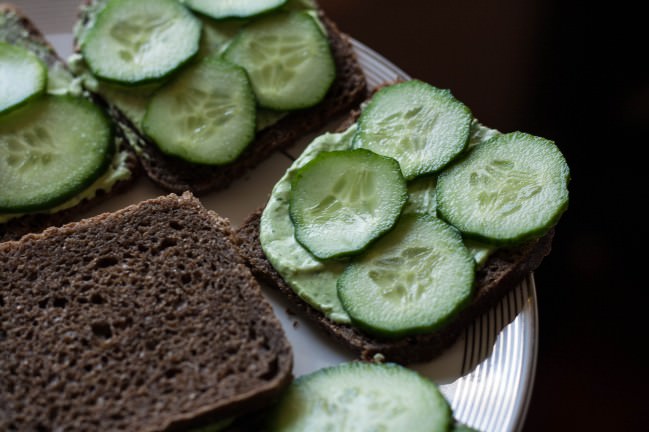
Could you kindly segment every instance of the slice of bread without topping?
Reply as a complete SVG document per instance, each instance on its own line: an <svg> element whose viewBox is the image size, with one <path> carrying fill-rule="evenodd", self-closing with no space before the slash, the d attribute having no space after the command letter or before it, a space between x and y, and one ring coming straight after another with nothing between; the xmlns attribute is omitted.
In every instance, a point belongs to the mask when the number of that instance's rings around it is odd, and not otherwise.
<svg viewBox="0 0 649 432"><path fill-rule="evenodd" d="M336 67L336 77L324 100L315 106L307 109L292 112L274 124L257 133L256 138L235 162L221 166L197 165L163 154L151 140L147 139L144 133L123 114L119 114L122 127L128 124L131 132L139 136L142 146L141 163L148 176L156 183L167 190L178 193L189 190L196 194L225 188L234 180L241 177L272 154L293 144L301 137L322 127L339 116L358 106L367 96L367 85L364 74L348 37L338 29L334 23L326 17L323 11L319 9L318 14L326 29ZM85 0L79 16L79 24L86 27L92 19L91 14L97 12L88 6L104 0ZM114 104L111 110L116 113L121 112Z"/></svg>
<svg viewBox="0 0 649 432"><path fill-rule="evenodd" d="M0 430L119 430L138 431L183 430L266 406L292 380L292 351L278 320L232 242L233 233L228 221L202 207L188 192L181 196L169 195L101 215L0 244Z"/></svg>
<svg viewBox="0 0 649 432"><path fill-rule="evenodd" d="M4 223L0 222L0 242L17 239L27 233L38 232L50 226L58 226L78 218L80 214L86 211L115 194L124 191L136 177L140 169L138 161L132 148L120 128L116 128L115 132L116 146L118 142L125 143L119 147L125 154L125 167L132 173L129 178L117 181L109 191L100 189L92 199L85 199L73 207L54 213L34 213L11 219ZM40 57L49 68L58 68L61 72L72 76L65 63L35 25L15 6L11 4L0 3L0 40L8 43L25 47ZM97 95L86 92L86 96L98 105L106 109L109 114L106 103ZM114 122L119 120L111 115Z"/></svg>

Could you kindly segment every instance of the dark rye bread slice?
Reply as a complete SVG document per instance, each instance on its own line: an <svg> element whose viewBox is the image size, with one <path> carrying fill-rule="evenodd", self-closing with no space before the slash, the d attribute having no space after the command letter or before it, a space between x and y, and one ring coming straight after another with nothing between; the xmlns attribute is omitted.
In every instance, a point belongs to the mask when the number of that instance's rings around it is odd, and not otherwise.
<svg viewBox="0 0 649 432"><path fill-rule="evenodd" d="M116 140L123 140L127 145L124 150L128 153L126 161L127 168L132 172L131 178L117 182L109 192L100 189L92 200L85 199L75 206L57 213L36 213L23 216L4 223L0 222L0 242L18 239L23 235L32 232L38 232L50 226L58 226L78 218L80 214L109 198L109 197L126 189L136 177L139 170L139 164L134 152L128 143L120 128L115 128ZM13 44L25 47L36 54L50 67L60 67L64 70L68 70L67 66L36 26L15 6L11 4L0 3L0 14L2 26L0 34L0 40ZM95 103L107 109L105 102L96 95L88 93L88 97L92 99ZM110 116L115 120L115 116Z"/></svg>
<svg viewBox="0 0 649 432"><path fill-rule="evenodd" d="M156 183L167 190L178 193L189 190L196 194L225 188L234 180L241 177L272 154L295 143L299 138L324 126L330 121L356 107L367 97L367 85L365 76L348 37L338 29L336 25L319 9L318 14L326 29L336 66L336 78L323 101L312 108L292 112L273 125L259 132L255 139L235 162L222 166L197 165L163 154L154 143L147 139L143 132L121 115L122 123L130 125L130 129L140 137L143 144L140 161L147 175ZM90 19L88 8L81 7L79 22L86 26ZM95 3L99 0L86 0L85 5ZM119 108L113 107L115 112L119 112Z"/></svg>
<svg viewBox="0 0 649 432"><path fill-rule="evenodd" d="M279 291L305 316L314 321L332 337L352 349L364 360L373 360L377 354L381 354L385 360L406 364L433 359L454 343L464 329L476 318L493 306L531 272L537 268L543 259L550 252L554 230L539 239L513 249L503 249L491 256L483 268L477 272L475 292L470 304L448 323L432 333L393 339L373 337L349 325L339 324L327 319L323 313L313 308L295 294L266 258L259 241L259 223L263 209L259 209L247 218L237 230L237 243L240 252L257 278L262 282Z"/></svg>
<svg viewBox="0 0 649 432"><path fill-rule="evenodd" d="M292 350L272 309L232 242L233 233L228 221L205 209L191 194L165 196L77 222L0 244L0 431L35 430L84 430L137 431L184 430L218 418L233 416L268 405L292 379Z"/></svg>

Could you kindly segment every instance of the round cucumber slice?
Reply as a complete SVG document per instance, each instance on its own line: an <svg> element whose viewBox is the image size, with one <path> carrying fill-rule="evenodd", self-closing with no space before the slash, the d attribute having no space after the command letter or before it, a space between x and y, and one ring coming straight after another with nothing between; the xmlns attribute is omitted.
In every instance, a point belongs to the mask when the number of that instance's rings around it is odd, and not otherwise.
<svg viewBox="0 0 649 432"><path fill-rule="evenodd" d="M362 250L371 242L393 227L407 199L406 183L401 174L398 163L394 160L366 150L359 149L345 151L323 152L296 172L292 180L289 210L295 229L296 240L318 258L324 259L354 254Z"/></svg>
<svg viewBox="0 0 649 432"><path fill-rule="evenodd" d="M104 172L110 161L114 150L113 128L110 121L101 109L86 99L69 96L44 96L22 108L0 117L0 213L23 213L50 208L70 198L90 184Z"/></svg>
<svg viewBox="0 0 649 432"><path fill-rule="evenodd" d="M191 12L175 0L110 0L105 7L98 15L94 24L88 31L81 45L82 54L93 74L100 78L125 84L137 84L161 79L177 69L197 53L201 34L201 23Z"/></svg>
<svg viewBox="0 0 649 432"><path fill-rule="evenodd" d="M44 63L33 53L21 47L15 46L0 42L0 114L15 108L42 94L46 88L47 80L47 69Z"/></svg>
<svg viewBox="0 0 649 432"><path fill-rule="evenodd" d="M344 271L337 283L339 297L344 308L350 316L354 324L370 333L382 336L393 337L430 332L453 316L470 298L473 285L475 264L473 258L463 243L458 231L435 217L422 214L407 214L402 217L392 231L380 239L365 253L354 260Z"/></svg>
<svg viewBox="0 0 649 432"><path fill-rule="evenodd" d="M254 138L256 128L255 113L256 107L254 95L245 71L240 67L212 56L184 70L176 79L162 87L152 97L143 120L143 129L164 153L175 156L194 163L214 165L221 165L234 161Z"/></svg>
<svg viewBox="0 0 649 432"><path fill-rule="evenodd" d="M467 156L440 174L437 187L438 211L441 217L468 235L493 244L510 244L525 241L543 234L556 223L568 205L568 194L569 168L562 154L552 141L519 132L497 136L473 148Z"/></svg>
<svg viewBox="0 0 649 432"><path fill-rule="evenodd" d="M225 52L225 58L245 68L249 75L258 101L262 107L279 110L292 110L305 108L315 105L324 98L335 77L335 65L327 40L312 17L305 12L287 12L273 14L254 21L240 32Z"/></svg>
<svg viewBox="0 0 649 432"><path fill-rule="evenodd" d="M452 413L449 405L435 384L414 371L395 364L384 364L348 362L300 377L292 383L270 416L269 430L275 432L307 431L312 432L337 431L343 432L378 431L440 432L449 430L452 425Z"/></svg>
<svg viewBox="0 0 649 432"><path fill-rule="evenodd" d="M464 150L467 145L471 130L472 114L466 106L453 97L448 90L442 90L420 81L413 80L382 88L376 93L362 113L358 122L358 129L353 141L354 148L365 148L380 154L394 158L400 163L404 176L409 180L421 175L438 171Z"/></svg>
<svg viewBox="0 0 649 432"><path fill-rule="evenodd" d="M267 12L280 7L285 4L287 0L222 0L218 1L210 0L182 0L182 2L195 11L206 15L216 19L235 17L243 18L252 16Z"/></svg>

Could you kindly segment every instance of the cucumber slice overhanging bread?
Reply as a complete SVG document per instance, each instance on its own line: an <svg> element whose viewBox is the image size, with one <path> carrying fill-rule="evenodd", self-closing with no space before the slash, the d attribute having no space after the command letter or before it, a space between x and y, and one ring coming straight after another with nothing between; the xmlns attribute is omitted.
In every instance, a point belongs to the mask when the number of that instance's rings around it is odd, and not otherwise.
<svg viewBox="0 0 649 432"><path fill-rule="evenodd" d="M537 267L549 252L556 222L567 205L568 168L557 149L547 154L557 155L558 167L535 175L536 162L527 167L529 152L544 151L556 147L547 140L532 139L526 134L501 134L472 120L466 147L448 168L413 180L408 184L409 199L395 228L381 237L366 250L348 260L319 259L300 245L296 235L299 221L289 214L293 198L292 181L316 155L351 148L362 126L356 119L359 113L353 113L347 123L353 125L336 134L326 134L313 141L276 185L265 208L253 214L239 229L240 248L257 277L279 290L330 334L368 360L379 354L389 361L408 363L431 359L448 347L474 318L485 311ZM502 146L504 140L519 140L522 147L517 155L493 156L498 167L504 164L510 172L494 177L491 165L475 168L485 175L466 181L466 194L483 200L492 217L498 218L500 209L508 213L520 211L523 218L529 218L526 205L540 193L552 199L546 203L555 209L552 217L543 222L543 230L536 230L534 216L526 224L532 226L534 235L526 234L516 241L484 243L484 238L473 239L470 232L461 232L440 218L440 212L435 203L440 197L436 184L445 174L482 149L490 148L489 154ZM462 240L465 244L448 248L412 232L410 226L422 228L426 224L445 226L449 234L447 246ZM346 205L335 197L341 191L334 171L321 182L333 192L320 205L329 209ZM475 263L457 275L452 273L465 266L451 265L448 273L439 273L451 257L439 254L445 249L454 250L459 264L470 253ZM411 101L410 94L428 84L412 81L381 89L382 94L400 92ZM457 288L463 292L450 292L450 287L468 271L472 273L475 266L475 273ZM354 193L361 196L373 188L360 181ZM391 123L399 113L393 113L391 103L386 110ZM406 129L404 140L416 139L417 135ZM419 112L416 105L402 113L410 120L410 112ZM380 99L375 95L365 109ZM394 131L390 128L383 136L392 136ZM425 301L432 306L428 309L421 304ZM334 217L334 212L328 211L326 217ZM429 145L420 140L415 145ZM389 152L399 148L391 146Z"/></svg>
<svg viewBox="0 0 649 432"><path fill-rule="evenodd" d="M207 210L189 194L156 198L119 210L0 244L0 430L188 430L266 406L291 382L292 350L269 304L232 243L232 231L228 221Z"/></svg>
<svg viewBox="0 0 649 432"><path fill-rule="evenodd" d="M308 108L290 111L278 116L274 111L264 111L263 115L258 113L258 130L254 139L238 156L235 161L221 165L213 165L190 163L178 156L181 152L172 155L164 153L145 132L136 115L108 93L105 97L111 105L111 110L121 118L123 124L129 124L124 129L128 135L138 138L141 162L147 174L155 183L168 190L179 193L186 190L198 193L225 188L235 179L239 177L275 152L290 145L306 134L324 126L335 117L356 107L366 96L367 88L365 78L349 40L325 15L322 10L313 9L326 34L335 68L335 77L323 99L315 105ZM106 0L88 0L82 6L75 33L77 49L81 52L85 36L92 27L99 12L105 4ZM106 88L107 84L89 75L83 56L79 55L74 62L80 74L85 77L84 84L89 87ZM124 91L131 94L151 94L151 90L141 86L116 89L114 85L110 91L123 97ZM241 25L235 22L230 30L226 21L224 31L229 39L236 35ZM203 46L210 44L209 25L204 24ZM146 97L138 102L139 113L146 109ZM270 126L259 125L260 117L272 119ZM232 53L225 53L225 57L233 57ZM202 17L204 21L210 18ZM288 2L297 4L301 2Z"/></svg>
<svg viewBox="0 0 649 432"><path fill-rule="evenodd" d="M55 105L66 110L81 110L98 107L105 112L105 103L94 94L81 90L67 66L33 23L14 6L9 4L0 4L0 41L18 49L23 49L35 54L46 68L47 73L46 88L39 94L30 98L18 107L2 114L3 134L0 145L0 156L7 165L2 169L10 173L10 169L20 173L21 167L41 164L45 169L50 155L39 147L41 140L46 145L47 135L54 137L63 135L82 126L87 122L75 117L56 121L56 116L48 116L58 124L31 125L31 130L25 129L22 138L20 130L13 130L17 121L30 123L32 105L40 112L46 111L47 105ZM87 178L94 180L89 184L84 180L69 189L74 195L50 205L38 204L35 210L0 212L0 241L18 238L26 233L39 231L48 226L59 225L74 219L81 213L116 193L125 189L137 175L139 166L137 159L127 139L119 128L113 127L106 119L97 119L105 124L104 129L113 135L111 147L103 160L97 158L98 170ZM14 196L20 192L20 182L16 183L16 178L12 178L10 194ZM65 144L62 139L56 137L54 142L48 144L55 149ZM25 189L28 193L39 193L38 186ZM87 137L77 139L77 144L84 145ZM60 154L64 158L84 156L80 155ZM48 196L38 198L42 204L48 201ZM94 134L94 127L88 126L92 131L84 132ZM34 146L33 152L23 150ZM13 85L4 81L1 85ZM37 167L33 173L39 174Z"/></svg>

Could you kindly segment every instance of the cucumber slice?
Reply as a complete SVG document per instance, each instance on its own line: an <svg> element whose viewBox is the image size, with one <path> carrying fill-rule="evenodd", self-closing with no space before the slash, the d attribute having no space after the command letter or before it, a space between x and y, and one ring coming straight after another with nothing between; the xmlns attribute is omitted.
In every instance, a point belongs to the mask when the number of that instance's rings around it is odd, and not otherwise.
<svg viewBox="0 0 649 432"><path fill-rule="evenodd" d="M47 82L47 69L44 63L33 53L23 48L16 46L0 42L0 113L4 113L21 105L44 92Z"/></svg>
<svg viewBox="0 0 649 432"><path fill-rule="evenodd" d="M393 227L407 199L406 185L396 161L366 150L359 149L345 151L323 152L295 173L292 180L289 212L294 225L296 240L318 258L324 259L354 254L362 250L371 242Z"/></svg>
<svg viewBox="0 0 649 432"><path fill-rule="evenodd" d="M224 55L226 59L244 67L249 74L258 102L262 107L279 110L292 110L305 108L315 105L324 98L335 77L336 70L327 39L322 33L314 19L305 12L283 12L267 16L255 21L243 29L230 45Z"/></svg>
<svg viewBox="0 0 649 432"><path fill-rule="evenodd" d="M350 316L354 324L370 333L388 337L430 332L454 315L470 299L474 278L474 259L464 245L459 232L439 219L429 215L408 214L403 216L391 232L380 239L364 254L360 256L349 265L338 280L338 295L344 308Z"/></svg>
<svg viewBox="0 0 649 432"><path fill-rule="evenodd" d="M437 187L438 211L441 217L468 235L493 244L510 244L524 241L541 235L556 223L568 205L568 194L569 168L562 154L552 141L518 132L498 136L473 148L466 157L440 174Z"/></svg>
<svg viewBox="0 0 649 432"><path fill-rule="evenodd" d="M287 0L222 0L218 1L210 0L183 0L181 1L193 10L216 19L220 19L232 17L244 18L256 15L273 10L280 7L285 4Z"/></svg>
<svg viewBox="0 0 649 432"><path fill-rule="evenodd" d="M358 130L353 142L354 148L365 148L399 161L404 177L409 180L421 175L438 171L464 150L467 145L471 130L472 114L466 106L454 98L448 90L442 90L420 81L414 80L382 88L376 93L362 113L358 122Z"/></svg>
<svg viewBox="0 0 649 432"><path fill-rule="evenodd" d="M386 431L433 432L450 430L452 423L452 414L449 405L435 384L416 372L395 364L384 364L349 362L332 367L321 369L311 374L300 377L292 383L270 416L269 430L276 432L306 431L313 432L336 431L342 432L373 431Z"/></svg>
<svg viewBox="0 0 649 432"><path fill-rule="evenodd" d="M104 113L95 105L86 99L69 96L51 96L47 95L34 101L22 108L0 117L0 209L0 213L23 213L50 208L65 201L79 192L101 175L110 162L114 149L112 124Z"/></svg>
<svg viewBox="0 0 649 432"><path fill-rule="evenodd" d="M82 42L81 48L83 56L94 75L102 79L129 84L138 84L161 79L177 69L197 53L201 34L201 23L183 6L175 0L110 0L104 9L99 13L93 26L89 29Z"/></svg>
<svg viewBox="0 0 649 432"><path fill-rule="evenodd" d="M143 129L164 153L176 156L193 163L216 165L226 164L236 159L254 138L256 129L255 114L256 106L254 96L245 71L239 67L216 57L208 57L184 71L173 81L163 87L152 97L143 120Z"/></svg>

